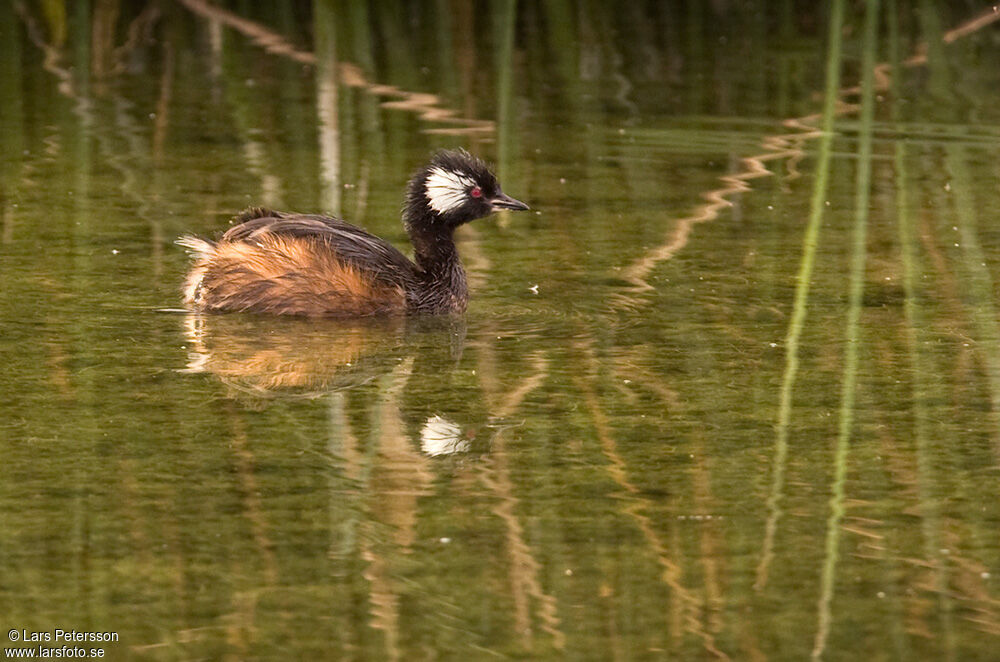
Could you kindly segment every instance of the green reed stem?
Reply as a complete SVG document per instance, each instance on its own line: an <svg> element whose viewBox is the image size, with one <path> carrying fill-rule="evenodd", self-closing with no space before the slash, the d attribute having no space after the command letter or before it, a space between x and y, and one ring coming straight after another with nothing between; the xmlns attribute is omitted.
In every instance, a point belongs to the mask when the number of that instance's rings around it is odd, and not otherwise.
<svg viewBox="0 0 1000 662"><path fill-rule="evenodd" d="M498 122L497 149L498 171L500 181L507 182L509 178L512 154L514 116L513 91L513 48L515 32L516 10L516 0L501 0L495 10L497 19L496 23L500 39L497 64Z"/></svg>
<svg viewBox="0 0 1000 662"><path fill-rule="evenodd" d="M868 212L871 188L872 132L874 109L874 74L879 7L879 0L867 0L863 41L861 114L853 232L852 236L847 323L845 335L845 358L834 465L834 477L830 502L831 510L827 525L824 563L821 578L821 593L818 606L818 628L812 658L820 659L824 651L832 620L831 605L839 556L840 523L844 513L845 488L848 466L848 456L853 426L860 337L860 319L865 277Z"/></svg>
<svg viewBox="0 0 1000 662"><path fill-rule="evenodd" d="M829 26L825 92L818 160L808 223L804 237L802 258L797 276L793 312L785 342L786 352L786 363L782 381L770 496L768 500L769 516L767 521L761 562L758 567L755 588L760 591L766 583L768 570L773 556L774 538L781 513L780 502L783 495L785 469L787 462L789 425L792 407L792 397L799 364L798 354L800 339L806 316L808 298L828 186L834 123L839 94L841 53L841 30L844 12L844 0L836 0L832 7Z"/></svg>

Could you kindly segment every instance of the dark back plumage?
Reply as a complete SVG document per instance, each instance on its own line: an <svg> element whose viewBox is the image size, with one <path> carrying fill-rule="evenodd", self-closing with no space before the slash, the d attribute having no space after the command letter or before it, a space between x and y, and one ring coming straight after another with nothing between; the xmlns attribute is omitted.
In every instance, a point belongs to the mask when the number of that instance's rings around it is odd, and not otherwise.
<svg viewBox="0 0 1000 662"><path fill-rule="evenodd" d="M403 278L411 274L413 263L390 243L360 228L335 217L310 214L300 214L281 212L259 207L252 207L234 217L235 224L221 236L220 242L254 241L264 234L278 235L291 238L302 238L313 237L328 242L335 247L339 257L362 269L392 277L391 272L399 272Z"/></svg>

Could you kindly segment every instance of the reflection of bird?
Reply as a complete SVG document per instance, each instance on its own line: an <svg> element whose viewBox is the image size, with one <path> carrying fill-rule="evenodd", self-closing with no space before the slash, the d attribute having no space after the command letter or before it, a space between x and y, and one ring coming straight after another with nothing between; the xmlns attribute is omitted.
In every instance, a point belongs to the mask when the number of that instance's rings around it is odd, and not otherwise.
<svg viewBox="0 0 1000 662"><path fill-rule="evenodd" d="M353 388L389 372L406 357L406 320L399 318L352 320L313 320L297 318L273 320L263 326L260 319L246 316L208 316L190 313L185 320L185 334L189 343L188 363L183 372L211 374L238 392L261 397L317 397L333 391Z"/></svg>
<svg viewBox="0 0 1000 662"><path fill-rule="evenodd" d="M177 241L195 252L196 259L184 287L185 302L198 309L210 311L251 311L310 316L358 316L399 313L448 313L465 311L468 295L465 275L452 237L456 227L500 209L525 210L528 206L503 194L497 180L484 163L463 150L441 151L410 180L403 212L403 221L415 250L415 264L387 242L341 220L317 215L290 214L257 208L248 209L236 218L238 222L216 243L189 236Z"/></svg>
<svg viewBox="0 0 1000 662"><path fill-rule="evenodd" d="M437 415L435 415L427 419L421 431L421 448L426 455L433 456L449 455L468 451L470 447L470 440L462 438L462 430L456 423Z"/></svg>
<svg viewBox="0 0 1000 662"><path fill-rule="evenodd" d="M210 374L231 388L231 394L259 398L313 398L335 391L352 389L377 379L406 364L423 377L416 381L421 384L430 382L437 386L447 382L446 375L460 359L464 348L464 321L462 317L446 316L402 317L394 316L351 319L321 319L294 317L267 319L245 315L206 315L189 312L184 321L188 351L186 367L181 372Z"/></svg>

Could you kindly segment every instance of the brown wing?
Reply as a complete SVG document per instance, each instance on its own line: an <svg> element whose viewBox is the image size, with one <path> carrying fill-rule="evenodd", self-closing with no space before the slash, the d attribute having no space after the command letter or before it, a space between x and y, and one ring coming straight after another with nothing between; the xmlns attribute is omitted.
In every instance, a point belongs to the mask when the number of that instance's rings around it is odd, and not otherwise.
<svg viewBox="0 0 1000 662"><path fill-rule="evenodd" d="M411 274L416 267L409 259L388 242L358 227L336 218L319 215L285 213L257 207L247 209L233 219L239 224L230 228L221 238L221 242L253 241L264 233L292 238L321 238L332 247L341 260L379 280L385 277L392 279L398 274Z"/></svg>
<svg viewBox="0 0 1000 662"><path fill-rule="evenodd" d="M253 311L312 316L361 316L405 311L405 274L392 275L388 269L380 269L380 278L373 277L372 271L342 258L329 238L319 235L276 234L261 228L252 231L246 239L231 241L225 238L203 253L189 275L185 292L186 302L210 310Z"/></svg>

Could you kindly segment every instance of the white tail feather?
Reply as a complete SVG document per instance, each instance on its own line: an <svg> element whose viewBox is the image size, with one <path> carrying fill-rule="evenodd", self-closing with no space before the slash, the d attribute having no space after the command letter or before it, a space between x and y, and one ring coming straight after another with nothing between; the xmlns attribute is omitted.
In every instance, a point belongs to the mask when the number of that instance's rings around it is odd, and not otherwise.
<svg viewBox="0 0 1000 662"><path fill-rule="evenodd" d="M178 238L175 242L176 244L186 248L200 258L205 258L214 255L215 251L215 243L190 235L186 235Z"/></svg>

